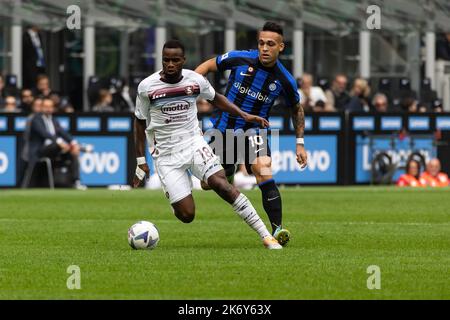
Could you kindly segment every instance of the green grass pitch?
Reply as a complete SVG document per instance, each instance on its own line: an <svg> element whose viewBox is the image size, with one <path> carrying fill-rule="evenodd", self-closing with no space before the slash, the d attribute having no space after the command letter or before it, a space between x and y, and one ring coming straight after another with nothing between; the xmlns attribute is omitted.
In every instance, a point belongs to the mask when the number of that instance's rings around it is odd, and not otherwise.
<svg viewBox="0 0 450 320"><path fill-rule="evenodd" d="M292 242L282 251L267 251L262 245L256 234L234 214L231 207L211 192L194 191L197 214L193 223L186 225L175 218L162 192L141 190L128 191L92 190L84 191L0 190L0 299L450 299L450 189L419 190L388 188L354 187L350 188L318 187L282 189L285 226L293 233ZM153 221L160 229L161 241L154 251L135 251L129 247L126 236L128 228L139 219ZM69 290L66 285L69 274L66 269L71 265L78 265L81 271L81 290ZM367 289L367 268L372 265L379 266L381 273L381 289ZM262 208L259 190L245 191L268 226L268 219Z"/></svg>

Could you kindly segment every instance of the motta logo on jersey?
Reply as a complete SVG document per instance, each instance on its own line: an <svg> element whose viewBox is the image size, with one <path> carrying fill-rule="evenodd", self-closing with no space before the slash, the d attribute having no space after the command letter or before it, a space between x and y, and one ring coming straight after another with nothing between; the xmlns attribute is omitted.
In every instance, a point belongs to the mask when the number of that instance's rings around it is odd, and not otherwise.
<svg viewBox="0 0 450 320"><path fill-rule="evenodd" d="M176 115L184 113L184 112L190 108L190 104L186 101L182 100L178 101L175 101L167 103L166 104L162 106L161 111L165 114L172 115Z"/></svg>

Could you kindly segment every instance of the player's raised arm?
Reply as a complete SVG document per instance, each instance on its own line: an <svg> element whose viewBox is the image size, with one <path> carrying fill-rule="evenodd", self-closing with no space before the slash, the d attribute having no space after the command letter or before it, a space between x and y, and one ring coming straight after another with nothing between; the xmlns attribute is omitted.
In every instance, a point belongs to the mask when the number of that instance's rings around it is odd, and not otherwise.
<svg viewBox="0 0 450 320"><path fill-rule="evenodd" d="M134 119L134 136L135 148L137 164L135 175L133 179L133 187L135 188L141 186L145 182L145 178L149 178L150 171L148 166L146 162L145 153L145 143L146 137L145 133L146 125L146 120L141 120L136 117Z"/></svg>
<svg viewBox="0 0 450 320"><path fill-rule="evenodd" d="M261 117L249 114L243 111L238 107L232 103L224 96L216 92L212 103L220 109L229 113L233 115L242 117L246 122L251 122L258 123L262 128L266 128L269 126L269 122L265 119Z"/></svg>
<svg viewBox="0 0 450 320"><path fill-rule="evenodd" d="M210 72L217 72L218 68L217 67L216 58L212 58L208 60L199 65L195 70L195 72L196 72L204 76L205 76Z"/></svg>
<svg viewBox="0 0 450 320"><path fill-rule="evenodd" d="M298 102L292 109L292 120L293 124L296 134L296 150L297 160L301 167L301 168L305 168L307 164L307 154L304 147L304 138L305 120L303 106Z"/></svg>

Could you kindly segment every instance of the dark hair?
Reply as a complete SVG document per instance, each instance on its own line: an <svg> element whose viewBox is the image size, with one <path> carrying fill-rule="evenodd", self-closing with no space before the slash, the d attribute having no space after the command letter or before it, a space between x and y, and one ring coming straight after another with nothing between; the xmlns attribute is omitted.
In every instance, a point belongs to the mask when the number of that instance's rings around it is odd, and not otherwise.
<svg viewBox="0 0 450 320"><path fill-rule="evenodd" d="M262 31L269 31L277 33L283 36L283 29L281 25L275 22L273 22L269 21L265 23L262 29Z"/></svg>
<svg viewBox="0 0 450 320"><path fill-rule="evenodd" d="M412 163L414 162L416 163L418 168L418 172L417 176L414 177L419 178L420 174L421 168L420 162L414 159L411 159L407 162L405 170L407 174L409 174L410 168Z"/></svg>
<svg viewBox="0 0 450 320"><path fill-rule="evenodd" d="M163 47L163 50L167 48L173 49L180 48L182 50L183 56L185 52L185 48L181 41L174 39L166 41Z"/></svg>

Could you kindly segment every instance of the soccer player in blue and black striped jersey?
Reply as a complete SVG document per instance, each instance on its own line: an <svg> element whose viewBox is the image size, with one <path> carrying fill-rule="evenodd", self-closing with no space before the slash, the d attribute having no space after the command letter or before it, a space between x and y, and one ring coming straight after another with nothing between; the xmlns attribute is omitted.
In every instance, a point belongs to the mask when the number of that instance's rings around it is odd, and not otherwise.
<svg viewBox="0 0 450 320"><path fill-rule="evenodd" d="M290 109L297 138L296 149L297 161L303 169L307 164L307 156L304 146L304 112L300 102L300 98L295 80L278 59L279 55L285 48L283 40L283 29L279 24L272 22L267 22L258 35L258 50L240 51L232 51L206 61L197 67L195 71L205 76L210 72L231 70L225 95L229 100L246 112L263 117L267 119L271 108L278 96L284 96L286 105ZM222 152L215 150L219 154L228 177L232 177L236 169L235 164L241 151L233 143L233 149L229 150L226 140L230 138L228 132L245 132L245 164L248 172L254 174L262 193L263 206L270 220L273 234L280 244L284 245L290 240L290 232L282 227L282 207L281 196L273 177L271 169L271 156L267 138L254 124L245 122L242 118L223 112L213 119L214 127L222 132L224 144ZM233 152L233 163L229 163L226 152ZM251 135L246 134L250 128ZM202 187L208 188L203 182Z"/></svg>

